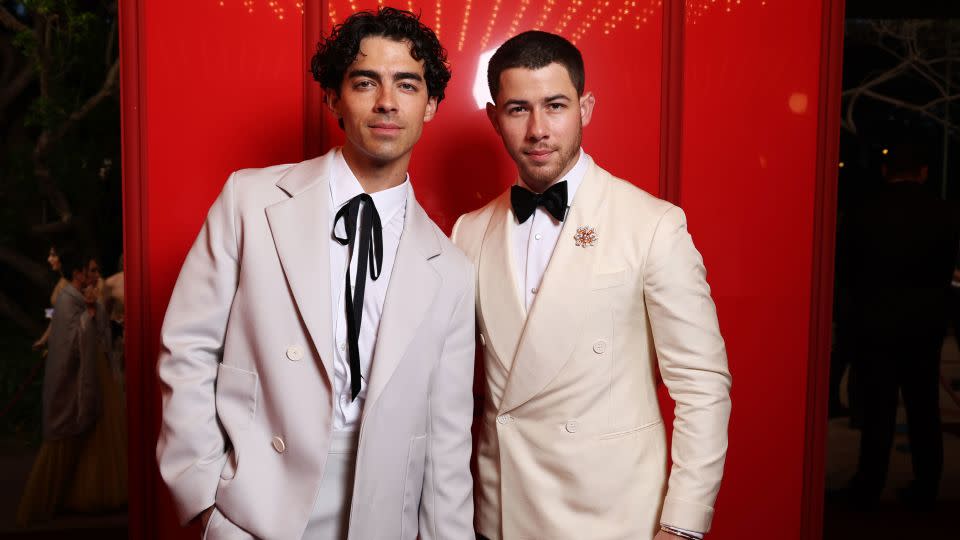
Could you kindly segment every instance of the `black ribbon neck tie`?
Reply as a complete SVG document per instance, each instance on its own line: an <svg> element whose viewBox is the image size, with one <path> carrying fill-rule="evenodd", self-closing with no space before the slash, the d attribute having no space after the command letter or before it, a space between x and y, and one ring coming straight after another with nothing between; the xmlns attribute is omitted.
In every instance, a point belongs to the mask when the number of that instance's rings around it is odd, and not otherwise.
<svg viewBox="0 0 960 540"><path fill-rule="evenodd" d="M356 399L361 389L361 375L358 344L360 327L362 319L365 288L368 263L371 280L377 280L381 274L383 259L382 226L379 214L370 195L363 193L351 199L335 214L333 237L339 244L349 246L348 262L345 279L345 307L347 327L352 400ZM354 287L351 287L350 263L356 248L357 250L357 273ZM342 218L346 235L343 239L336 235L336 225ZM360 245L355 245L358 235Z"/></svg>
<svg viewBox="0 0 960 540"><path fill-rule="evenodd" d="M538 206L542 206L559 222L564 221L567 205L567 182L563 181L555 184L542 193L538 194L517 185L511 187L511 204L519 223L524 223L534 212Z"/></svg>

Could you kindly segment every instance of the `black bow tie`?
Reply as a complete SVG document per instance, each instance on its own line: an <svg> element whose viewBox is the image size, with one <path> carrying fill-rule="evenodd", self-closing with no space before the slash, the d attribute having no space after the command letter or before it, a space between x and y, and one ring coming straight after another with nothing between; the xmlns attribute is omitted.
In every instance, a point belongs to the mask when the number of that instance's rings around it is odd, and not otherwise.
<svg viewBox="0 0 960 540"><path fill-rule="evenodd" d="M349 258L354 254L356 236L359 232L359 243L357 255L357 274L353 291L350 282L350 266L348 261L345 282L345 306L347 327L352 398L355 400L361 389L361 376L358 341L362 317L367 268L368 263L372 280L377 280L381 272L383 259L382 228L380 217L372 198L367 194L363 193L351 199L335 215L333 238L342 245L349 245ZM338 237L335 231L336 223L344 219L345 238ZM359 213L359 231L357 225Z"/></svg>
<svg viewBox="0 0 960 540"><path fill-rule="evenodd" d="M542 206L557 220L561 222L564 220L567 206L567 182L563 181L555 184L541 194L537 194L517 185L511 187L511 204L519 223L524 223L534 212L538 206Z"/></svg>

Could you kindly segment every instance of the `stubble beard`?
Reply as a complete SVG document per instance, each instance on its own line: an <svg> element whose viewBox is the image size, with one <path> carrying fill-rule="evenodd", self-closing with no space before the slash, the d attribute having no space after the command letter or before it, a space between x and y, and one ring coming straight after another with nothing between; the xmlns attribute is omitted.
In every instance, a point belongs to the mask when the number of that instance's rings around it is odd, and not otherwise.
<svg viewBox="0 0 960 540"><path fill-rule="evenodd" d="M562 152L556 165L548 165L541 167L532 167L525 164L520 167L520 176L527 185L536 192L541 193L551 186L554 182L560 179L560 175L570 166L575 162L579 154L582 138L582 131L577 134L576 141L567 148L559 148L558 151ZM514 160L519 164L524 162L514 156Z"/></svg>

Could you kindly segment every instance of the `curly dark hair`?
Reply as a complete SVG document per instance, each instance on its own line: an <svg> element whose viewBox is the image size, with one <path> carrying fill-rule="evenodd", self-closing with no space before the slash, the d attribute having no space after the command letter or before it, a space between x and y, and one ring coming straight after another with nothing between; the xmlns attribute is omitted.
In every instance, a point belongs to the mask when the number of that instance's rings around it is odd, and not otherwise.
<svg viewBox="0 0 960 540"><path fill-rule="evenodd" d="M451 75L447 62L447 54L433 31L421 22L419 16L405 10L383 7L376 12L362 11L352 14L341 24L334 27L329 36L322 38L311 61L311 69L314 78L325 89L332 89L338 93L347 68L353 63L360 50L361 40L371 36L381 36L397 41L408 41L411 45L411 55L415 60L424 62L425 79L429 97L436 97L438 104L444 97L444 92Z"/></svg>

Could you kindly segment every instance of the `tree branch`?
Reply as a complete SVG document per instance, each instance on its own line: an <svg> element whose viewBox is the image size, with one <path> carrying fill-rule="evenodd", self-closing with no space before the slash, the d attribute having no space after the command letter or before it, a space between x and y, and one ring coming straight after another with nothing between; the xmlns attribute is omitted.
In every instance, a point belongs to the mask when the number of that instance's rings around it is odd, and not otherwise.
<svg viewBox="0 0 960 540"><path fill-rule="evenodd" d="M98 104L111 95L116 90L119 71L119 59L117 59L110 68L99 91L91 97L77 109L55 130L43 132L40 136L35 151L35 156L43 156L51 145L59 140L78 122L88 115Z"/></svg>
<svg viewBox="0 0 960 540"><path fill-rule="evenodd" d="M17 19L4 7L0 4L0 24L1 24L12 31L19 33L20 32L29 32L30 28Z"/></svg>
<svg viewBox="0 0 960 540"><path fill-rule="evenodd" d="M46 266L33 260L26 256L3 245L0 245L0 262L27 278L33 283L38 286L43 287L47 286L47 281L46 277L48 273Z"/></svg>

